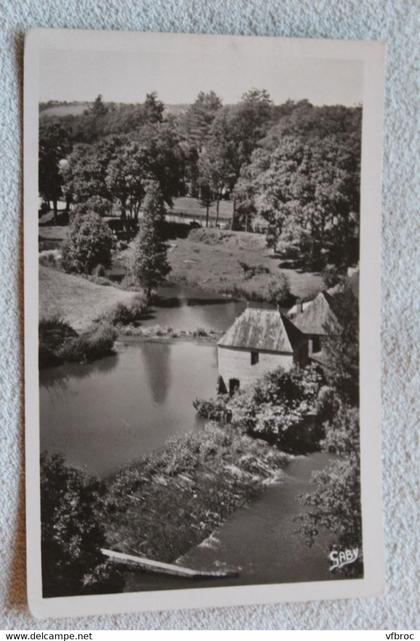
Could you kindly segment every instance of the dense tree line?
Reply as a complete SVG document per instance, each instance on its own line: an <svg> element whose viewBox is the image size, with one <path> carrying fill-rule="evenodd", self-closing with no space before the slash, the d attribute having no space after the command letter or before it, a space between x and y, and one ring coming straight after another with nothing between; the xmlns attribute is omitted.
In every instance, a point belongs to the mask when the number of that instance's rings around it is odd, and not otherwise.
<svg viewBox="0 0 420 641"><path fill-rule="evenodd" d="M317 269L329 264L346 266L357 262L358 256L361 109L340 106L316 107L305 101L274 106L267 91L252 89L244 94L237 104L227 105L213 92L201 92L191 105L176 109L164 106L155 93L148 94L144 103L139 105L116 105L104 103L100 95L82 115L42 117L40 126L39 185L42 198L55 204L60 196L77 207L85 207L88 200L94 199L96 213L117 212L123 220L137 217L145 195L145 184L152 179L158 182L169 207L174 197L184 195L200 198L207 211L215 203L218 217L220 199L233 200L233 228L251 230L262 221L267 235L267 244L285 256L298 258L305 266Z"/></svg>

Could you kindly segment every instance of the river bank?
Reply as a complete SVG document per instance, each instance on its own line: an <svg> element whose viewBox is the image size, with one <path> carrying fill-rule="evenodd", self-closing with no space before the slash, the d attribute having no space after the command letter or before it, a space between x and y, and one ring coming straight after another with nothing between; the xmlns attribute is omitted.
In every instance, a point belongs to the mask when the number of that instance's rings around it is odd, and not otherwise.
<svg viewBox="0 0 420 641"><path fill-rule="evenodd" d="M229 427L220 427L215 423L209 422L201 431L188 434L168 442L159 450L108 479L104 510L108 545L111 549L165 562L172 562L205 539L241 506L248 504L258 496L267 485L280 480L290 457L260 441L243 435Z"/></svg>

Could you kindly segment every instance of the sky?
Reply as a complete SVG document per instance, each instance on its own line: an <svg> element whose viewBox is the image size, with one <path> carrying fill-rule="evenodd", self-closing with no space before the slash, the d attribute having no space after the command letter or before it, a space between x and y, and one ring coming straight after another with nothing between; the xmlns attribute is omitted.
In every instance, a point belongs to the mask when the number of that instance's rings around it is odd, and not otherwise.
<svg viewBox="0 0 420 641"><path fill-rule="evenodd" d="M268 90L276 105L289 100L307 99L315 105L332 104L354 105L362 103L363 87L363 74L362 63L350 60L285 57L268 51L244 48L240 51L224 42L225 46L181 47L167 47L163 44L141 50L127 51L106 51L74 49L42 49L40 56L39 79L39 100L92 101L100 92L105 101L126 102L143 102L147 92L156 91L160 99L167 104L191 103L199 92L214 90L226 104L236 103L245 91L252 87Z"/></svg>

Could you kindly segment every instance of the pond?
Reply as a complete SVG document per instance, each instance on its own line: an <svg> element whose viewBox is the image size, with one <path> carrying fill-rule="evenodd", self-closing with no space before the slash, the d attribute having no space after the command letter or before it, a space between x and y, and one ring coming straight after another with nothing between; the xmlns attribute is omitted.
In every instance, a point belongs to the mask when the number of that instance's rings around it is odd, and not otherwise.
<svg viewBox="0 0 420 641"><path fill-rule="evenodd" d="M217 377L216 347L191 342L173 343L118 343L114 355L86 365L66 364L40 372L40 390L41 450L63 453L69 464L85 468L87 472L102 477L162 446L168 438L200 428L201 421L196 416L192 403L196 397L207 397L215 393Z"/></svg>
<svg viewBox="0 0 420 641"><path fill-rule="evenodd" d="M102 477L164 445L168 438L200 428L202 422L196 416L192 403L196 397L208 398L216 393L217 375L217 362L216 347L193 342L131 342L116 344L116 354L89 364L68 364L40 371L40 400L41 450L62 453L70 464ZM200 328L225 331L244 308L244 304L219 297L212 297L196 289L168 285L159 291L159 299L144 325L160 324L178 329L192 330Z"/></svg>
<svg viewBox="0 0 420 641"><path fill-rule="evenodd" d="M86 365L68 364L40 372L41 430L41 449L64 454L69 464L85 468L87 472L103 478L124 466L163 446L168 438L201 429L203 422L197 418L191 402L197 397L208 398L215 394L217 378L217 357L215 345L192 342L117 342L115 355ZM329 457L320 453L297 458L287 467L282 483L268 487L260 498L249 506L237 510L220 529L210 545L206 542L187 553L182 560L184 565L207 570L221 563L240 568L240 577L233 579L194 581L194 587L199 586L321 580L330 578L326 553L327 538L310 549L296 533L295 516L303 510L297 497L309 489L311 472L325 466ZM160 289L158 303L144 323L148 325L158 324L184 330L205 329L226 330L244 308L244 304L204 294L197 289L169 286ZM187 579L146 574L138 571L127 571L125 590L130 591L192 587Z"/></svg>
<svg viewBox="0 0 420 641"><path fill-rule="evenodd" d="M148 319L141 324L148 325L158 324L180 330L212 329L216 331L224 331L228 329L235 319L244 309L247 305L242 301L237 301L217 295L212 295L197 288L169 284L159 289L157 305L152 309Z"/></svg>

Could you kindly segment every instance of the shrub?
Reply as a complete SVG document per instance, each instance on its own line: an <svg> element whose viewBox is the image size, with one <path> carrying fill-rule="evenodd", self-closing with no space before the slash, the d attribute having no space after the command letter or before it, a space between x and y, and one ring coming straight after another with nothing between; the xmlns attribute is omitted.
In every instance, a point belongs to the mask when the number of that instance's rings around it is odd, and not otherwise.
<svg viewBox="0 0 420 641"><path fill-rule="evenodd" d="M289 279L286 274L280 273L279 275L271 278L268 283L267 288L267 301L273 304L278 305L287 303L290 298L290 284Z"/></svg>
<svg viewBox="0 0 420 641"><path fill-rule="evenodd" d="M193 405L200 416L223 423L229 423L242 433L265 440L288 452L303 453L317 448L323 435L320 422L316 416L316 406L318 394L324 378L315 366L310 366L304 369L295 369L285 372L280 368L265 375L254 385L238 391L233 397L222 396L206 401L197 398Z"/></svg>
<svg viewBox="0 0 420 641"><path fill-rule="evenodd" d="M90 478L82 471L66 466L64 459L61 455L48 455L44 453L41 457L40 465L41 477L41 532L43 595L49 597L73 595L116 590L122 587L122 577L118 570L105 564L99 548L106 545L106 531L102 519L104 486L94 478Z"/></svg>
<svg viewBox="0 0 420 641"><path fill-rule="evenodd" d="M39 323L39 367L40 369L57 365L61 363L62 359L60 356L60 352L64 345L74 340L78 336L75 330L58 316L41 319Z"/></svg>
<svg viewBox="0 0 420 641"><path fill-rule="evenodd" d="M53 317L49 319L42 319L39 324L39 368L56 365L65 361L72 362L81 362L94 360L111 353L117 334L112 325L104 320L94 324L87 330L79 334L69 325L58 317Z"/></svg>
<svg viewBox="0 0 420 641"><path fill-rule="evenodd" d="M250 265L243 261L238 261L241 268L242 268L243 272L244 279L248 280L259 274L267 274L271 272L267 267L262 264L254 265Z"/></svg>
<svg viewBox="0 0 420 641"><path fill-rule="evenodd" d="M45 266L49 267L60 268L62 259L60 251L57 249L52 249L48 250L44 250L39 253L39 264Z"/></svg>
<svg viewBox="0 0 420 641"><path fill-rule="evenodd" d="M107 199L97 195L96 196L92 196L82 203L76 203L73 208L72 213L72 221L75 216L80 215L85 215L92 212L101 216L110 216L112 208L112 203Z"/></svg>
<svg viewBox="0 0 420 641"><path fill-rule="evenodd" d="M100 216L92 212L90 212L84 215L78 214L74 217L69 229L69 233L62 246L62 256L63 266L66 272L90 274L95 267L100 264L106 267L110 267L111 263L111 252L113 241L112 233L108 225L104 223Z"/></svg>
<svg viewBox="0 0 420 641"><path fill-rule="evenodd" d="M105 318L113 325L127 325L141 320L148 308L146 297L143 292L135 296L131 302L127 304L119 302L114 306L112 307L110 311L106 313Z"/></svg>
<svg viewBox="0 0 420 641"><path fill-rule="evenodd" d="M230 423L232 418L232 413L228 406L229 397L225 395L221 395L214 399L207 400L201 399L194 399L193 406L199 416L211 420L223 423Z"/></svg>
<svg viewBox="0 0 420 641"><path fill-rule="evenodd" d="M89 330L80 335L79 338L83 346L86 360L94 360L108 354L112 353L112 348L117 336L117 333L110 323L102 322L95 325Z"/></svg>
<svg viewBox="0 0 420 641"><path fill-rule="evenodd" d="M331 264L327 264L324 268L321 273L325 287L327 288L331 288L338 284L342 284L345 279L345 275L342 270L341 270L336 266Z"/></svg>

